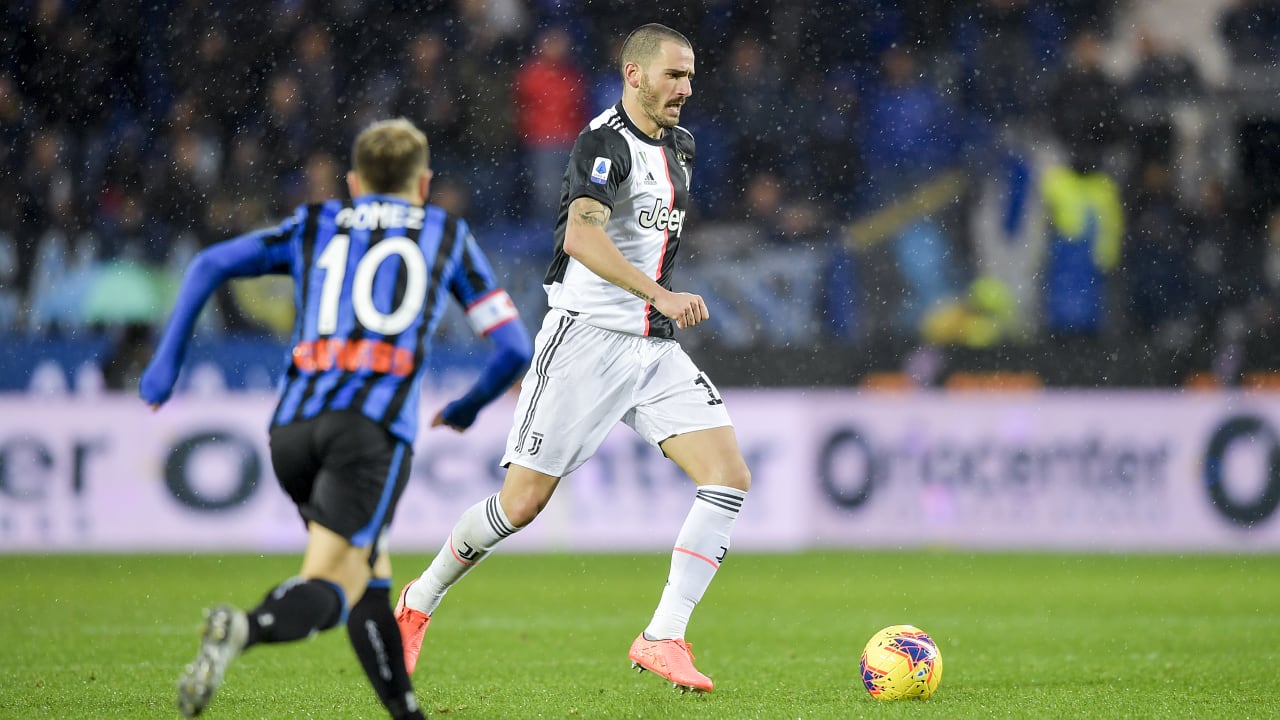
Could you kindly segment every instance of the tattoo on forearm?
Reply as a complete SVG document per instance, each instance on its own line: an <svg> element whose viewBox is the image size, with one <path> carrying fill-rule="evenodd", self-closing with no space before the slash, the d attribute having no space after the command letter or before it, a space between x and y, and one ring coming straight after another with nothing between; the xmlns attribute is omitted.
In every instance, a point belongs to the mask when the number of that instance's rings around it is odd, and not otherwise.
<svg viewBox="0 0 1280 720"><path fill-rule="evenodd" d="M648 303L652 304L655 299L640 289L632 287L628 287L627 291Z"/></svg>
<svg viewBox="0 0 1280 720"><path fill-rule="evenodd" d="M584 224L602 227L606 225L608 218L608 214L604 209L594 209L585 210L579 213L578 218Z"/></svg>

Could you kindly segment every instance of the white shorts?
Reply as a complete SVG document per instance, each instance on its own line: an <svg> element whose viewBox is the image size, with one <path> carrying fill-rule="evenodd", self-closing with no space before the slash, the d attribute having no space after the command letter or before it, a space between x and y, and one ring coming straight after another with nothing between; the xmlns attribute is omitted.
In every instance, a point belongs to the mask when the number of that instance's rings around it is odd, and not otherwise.
<svg viewBox="0 0 1280 720"><path fill-rule="evenodd" d="M576 320L563 310L549 310L536 339L532 364L524 379L502 465L513 463L559 478L571 473L593 455L616 423L622 420L653 446L675 435L733 424L717 390L675 340L648 337L601 329Z"/></svg>

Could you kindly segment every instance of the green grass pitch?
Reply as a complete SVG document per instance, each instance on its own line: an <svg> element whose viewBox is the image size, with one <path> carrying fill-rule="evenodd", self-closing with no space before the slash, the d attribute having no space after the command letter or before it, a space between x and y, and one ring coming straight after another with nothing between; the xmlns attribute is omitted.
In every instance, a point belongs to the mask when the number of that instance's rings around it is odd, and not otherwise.
<svg viewBox="0 0 1280 720"><path fill-rule="evenodd" d="M689 634L701 669L716 680L717 690L706 696L680 695L656 676L630 671L625 651L649 617L665 576L667 559L661 555L495 555L455 589L435 616L414 681L429 718L726 718L1275 718L1280 709L1280 556L1219 556L1000 554L923 551L732 555L696 613ZM0 556L0 718L175 718L174 680L194 652L201 607L221 600L251 607L270 586L297 570L294 556L100 556ZM300 644L254 648L231 667L226 681L203 718L384 718L340 629ZM857 665L863 643L883 625L918 624L938 641L945 663L940 691L927 701L875 702L861 687ZM400 582L422 569L427 556L396 557Z"/></svg>

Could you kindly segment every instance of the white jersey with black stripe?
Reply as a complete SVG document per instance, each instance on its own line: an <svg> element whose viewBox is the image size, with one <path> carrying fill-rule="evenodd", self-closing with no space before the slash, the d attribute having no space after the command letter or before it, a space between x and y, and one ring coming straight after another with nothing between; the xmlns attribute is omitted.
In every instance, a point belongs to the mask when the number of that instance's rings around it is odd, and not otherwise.
<svg viewBox="0 0 1280 720"><path fill-rule="evenodd" d="M689 202L689 184L695 145L691 133L680 127L668 129L659 140L641 133L619 103L596 116L577 138L563 181L559 214L555 232L555 255L544 279L550 307L564 309L580 321L606 329L640 335L669 338L674 334L675 324L644 301L600 277L564 252L563 246L569 206L578 197L592 197L612 209L605 231L626 259L666 288L671 289L671 277Z"/></svg>

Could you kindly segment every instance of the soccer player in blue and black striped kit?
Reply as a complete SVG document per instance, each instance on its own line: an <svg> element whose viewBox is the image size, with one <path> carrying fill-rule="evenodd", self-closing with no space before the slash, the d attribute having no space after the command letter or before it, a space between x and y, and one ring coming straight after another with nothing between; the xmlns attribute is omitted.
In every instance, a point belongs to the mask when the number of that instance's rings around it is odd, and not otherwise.
<svg viewBox="0 0 1280 720"><path fill-rule="evenodd" d="M441 410L431 423L465 431L484 406L504 392L528 366L532 348L528 333L464 220L425 203L431 178L427 137L404 118L375 123L357 136L348 184L353 199L304 206L278 227L243 235L201 251L185 276L173 313L139 387L142 398L156 409L170 397L197 316L212 292L229 278L287 273L294 279L297 310L291 354L270 428L271 461L280 484L296 504L309 532L300 574L278 585L250 612L222 604L207 610L200 650L178 681L179 710L191 718L208 705L232 659L253 645L297 641L345 622L353 648L377 694L393 718L422 718L404 662L401 639L389 600L391 567L384 539L408 478L418 421L420 387L433 332L452 297L464 307L472 328L495 343L488 363L470 391Z"/></svg>

